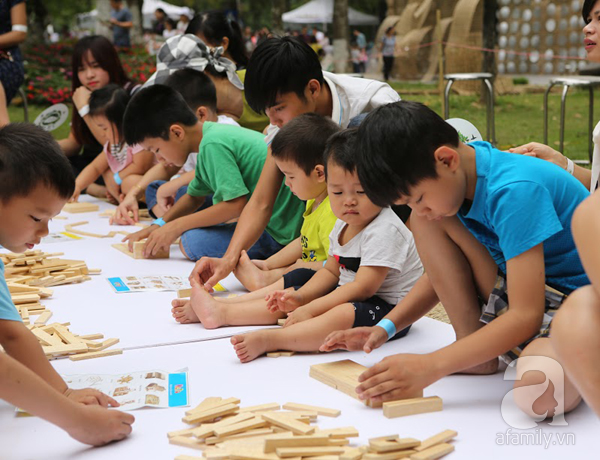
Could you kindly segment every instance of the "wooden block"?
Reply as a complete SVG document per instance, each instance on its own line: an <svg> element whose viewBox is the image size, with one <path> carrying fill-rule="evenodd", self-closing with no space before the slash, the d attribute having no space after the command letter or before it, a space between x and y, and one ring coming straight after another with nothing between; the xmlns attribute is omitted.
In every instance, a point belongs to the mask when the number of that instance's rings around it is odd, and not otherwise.
<svg viewBox="0 0 600 460"><path fill-rule="evenodd" d="M95 333L97 334L90 334L78 336L82 339L87 340L96 340L103 339L104 337L104 335L100 333Z"/></svg>
<svg viewBox="0 0 600 460"><path fill-rule="evenodd" d="M233 397L225 399L219 398L208 398L203 401L200 405L192 409L185 411L186 415L191 415L196 413L203 412L210 409L231 404L239 405L241 401L240 399Z"/></svg>
<svg viewBox="0 0 600 460"><path fill-rule="evenodd" d="M81 338L76 336L70 332L67 328L61 325L55 325L54 329L57 335L65 342L70 344L75 343L81 343L83 342Z"/></svg>
<svg viewBox="0 0 600 460"><path fill-rule="evenodd" d="M182 421L189 424L195 424L207 421L213 420L218 417L235 413L237 413L239 406L236 404L226 404L228 405L218 407L183 417Z"/></svg>
<svg viewBox="0 0 600 460"><path fill-rule="evenodd" d="M285 323L287 318L280 318L282 319L278 319L277 324L280 326L284 326Z"/></svg>
<svg viewBox="0 0 600 460"><path fill-rule="evenodd" d="M40 342L42 346L60 346L64 345L60 338L54 336L41 329L36 327L36 328L31 329L31 332L37 337Z"/></svg>
<svg viewBox="0 0 600 460"><path fill-rule="evenodd" d="M368 452L363 455L362 460L391 460L402 459L407 458L416 453L418 453L414 450L410 449L409 450L397 451L393 452L381 453L372 453Z"/></svg>
<svg viewBox="0 0 600 460"><path fill-rule="evenodd" d="M359 400L355 389L359 385L358 378L368 368L350 360L343 360L333 362L317 364L311 366L309 376L346 394L372 407L381 407L381 403L372 403L369 401L363 401Z"/></svg>
<svg viewBox="0 0 600 460"><path fill-rule="evenodd" d="M416 453L410 456L410 460L435 460L453 451L456 448L452 445L447 443L442 443Z"/></svg>
<svg viewBox="0 0 600 460"><path fill-rule="evenodd" d="M117 338L110 338L103 341L98 348L97 351L101 351L106 349L118 343L119 343L120 340Z"/></svg>
<svg viewBox="0 0 600 460"><path fill-rule="evenodd" d="M245 431L265 427L268 423L260 417L255 417L253 418L242 422L219 427L214 428L213 432L217 437L221 437L228 436L239 433Z"/></svg>
<svg viewBox="0 0 600 460"><path fill-rule="evenodd" d="M446 443L450 440L456 437L459 434L453 430L446 430L422 441L421 445L415 448L416 451L419 452L434 446L441 443Z"/></svg>
<svg viewBox="0 0 600 460"><path fill-rule="evenodd" d="M310 411L315 412L319 415L331 417L337 417L341 414L340 410L321 407L290 402L283 405L283 409L294 411Z"/></svg>
<svg viewBox="0 0 600 460"><path fill-rule="evenodd" d="M27 307L24 307L19 310L19 311L24 324L26 325L30 323L29 311Z"/></svg>
<svg viewBox="0 0 600 460"><path fill-rule="evenodd" d="M43 346L43 350L46 355L59 355L73 353L83 353L88 351L87 345L83 344L65 344L61 345Z"/></svg>
<svg viewBox="0 0 600 460"><path fill-rule="evenodd" d="M191 456L187 455L179 455L175 457L175 460L205 460L201 457Z"/></svg>
<svg viewBox="0 0 600 460"><path fill-rule="evenodd" d="M143 254L146 241L138 241L133 244L133 254L134 259L143 259L145 258ZM167 250L161 250L159 252L150 258L155 259L169 258L170 254L170 248L165 249Z"/></svg>
<svg viewBox="0 0 600 460"><path fill-rule="evenodd" d="M37 294L17 294L11 296L12 300L15 305L37 302L40 300L40 296Z"/></svg>
<svg viewBox="0 0 600 460"><path fill-rule="evenodd" d="M319 446L317 447L289 447L277 448L276 451L277 455L282 458L297 457L311 457L323 455L339 455L344 452L344 448L335 446Z"/></svg>
<svg viewBox="0 0 600 460"><path fill-rule="evenodd" d="M96 358L111 356L120 354L124 353L122 349L111 349L107 350L97 351L79 354L73 356L69 356L70 361L77 361Z"/></svg>
<svg viewBox="0 0 600 460"><path fill-rule="evenodd" d="M88 269L88 274L93 275L98 275L102 273L102 269Z"/></svg>
<svg viewBox="0 0 600 460"><path fill-rule="evenodd" d="M190 288L186 289L181 289L177 291L177 297L180 298L189 298L191 295L192 289Z"/></svg>
<svg viewBox="0 0 600 460"><path fill-rule="evenodd" d="M363 455L363 451L361 449L357 448L347 448L344 452L344 453L340 455L339 460L359 460L361 459Z"/></svg>
<svg viewBox="0 0 600 460"><path fill-rule="evenodd" d="M254 415L250 413L244 414L238 414L234 416L227 417L217 422L213 423L204 423L199 427L193 429L193 435L199 438L205 438L210 437L214 435L214 429L220 427L238 423L248 420L253 419ZM215 408L210 409L214 410Z"/></svg>
<svg viewBox="0 0 600 460"><path fill-rule="evenodd" d="M11 294L28 293L39 294L41 289L34 286L31 286L24 284L15 283L11 282L7 282L7 285Z"/></svg>
<svg viewBox="0 0 600 460"><path fill-rule="evenodd" d="M392 452L394 451L410 449L420 446L421 441L413 438L401 438L403 439L385 440L370 440L369 443L371 449L378 453Z"/></svg>
<svg viewBox="0 0 600 460"><path fill-rule="evenodd" d="M40 326L38 325L43 325L47 323L47 322L50 318L52 316L52 312L48 310L46 311L45 311L35 320L34 324Z"/></svg>
<svg viewBox="0 0 600 460"><path fill-rule="evenodd" d="M290 447L324 446L329 445L330 438L325 435L312 435L308 436L293 436L287 437L267 438L265 439L264 450L265 453L275 452L277 448Z"/></svg>
<svg viewBox="0 0 600 460"><path fill-rule="evenodd" d="M91 203L83 202L71 202L73 203L68 203L63 207L62 211L70 213L81 213L99 211L99 205Z"/></svg>
<svg viewBox="0 0 600 460"><path fill-rule="evenodd" d="M246 431L228 436L220 437L212 436L204 439L204 442L208 445L212 445L225 442L229 440L241 439L245 438L256 437L266 437L274 433L271 428L260 428Z"/></svg>
<svg viewBox="0 0 600 460"><path fill-rule="evenodd" d="M443 404L442 399L436 396L424 398L415 398L403 400L387 402L383 404L383 415L388 418L393 418L424 413L439 411L443 410Z"/></svg>
<svg viewBox="0 0 600 460"><path fill-rule="evenodd" d="M188 437L193 435L194 428L186 428L188 429L183 429L170 432L167 433L168 438L170 438L180 436L186 436Z"/></svg>
<svg viewBox="0 0 600 460"><path fill-rule="evenodd" d="M192 448L194 449L203 450L204 448L203 444L196 439L191 437L185 436L177 436L169 438L169 443L175 445Z"/></svg>
<svg viewBox="0 0 600 460"><path fill-rule="evenodd" d="M318 455L320 456L306 457L309 458L312 460L339 460L340 458L340 456L336 455Z"/></svg>
<svg viewBox="0 0 600 460"><path fill-rule="evenodd" d="M240 413L251 412L274 411L280 410L281 407L279 403L267 403L265 404L245 407L240 409Z"/></svg>
<svg viewBox="0 0 600 460"><path fill-rule="evenodd" d="M40 288L36 288L39 290L39 294L41 298L47 298L53 295L53 291L54 290L43 287L38 287Z"/></svg>
<svg viewBox="0 0 600 460"><path fill-rule="evenodd" d="M302 423L287 416L274 413L269 414L261 414L261 417L272 424L291 431L299 435L307 435L312 433L316 430L314 426L307 425Z"/></svg>
<svg viewBox="0 0 600 460"><path fill-rule="evenodd" d="M318 430L315 434L320 435L326 435L332 438L339 438L358 437L360 432L354 427L344 427L340 428L322 430Z"/></svg>

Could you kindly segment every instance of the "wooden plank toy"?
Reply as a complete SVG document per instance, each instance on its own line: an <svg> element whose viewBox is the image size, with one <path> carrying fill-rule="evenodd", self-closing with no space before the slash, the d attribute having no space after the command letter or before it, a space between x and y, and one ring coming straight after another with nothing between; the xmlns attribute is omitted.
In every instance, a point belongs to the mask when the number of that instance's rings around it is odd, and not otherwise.
<svg viewBox="0 0 600 460"><path fill-rule="evenodd" d="M99 211L99 206L98 204L83 202L71 202L73 203L68 203L63 207L62 211L70 213L81 213Z"/></svg>
<svg viewBox="0 0 600 460"><path fill-rule="evenodd" d="M434 446L442 443L446 443L457 436L459 434L455 431L449 429L435 435L422 441L421 445L413 449L419 452Z"/></svg>
<svg viewBox="0 0 600 460"><path fill-rule="evenodd" d="M112 247L129 256L135 259L144 259L143 252L145 240L141 240L143 241L138 241L133 244L133 252L129 250L127 243L120 243L112 244ZM170 249L160 251L154 256L150 258L154 259L164 259L170 257Z"/></svg>
<svg viewBox="0 0 600 460"><path fill-rule="evenodd" d="M434 460L438 459L447 454L455 450L455 448L452 444L442 443L430 448L414 454L410 456L410 460Z"/></svg>
<svg viewBox="0 0 600 460"><path fill-rule="evenodd" d="M311 411L315 412L319 415L330 417L337 417L341 414L340 410L308 405L290 402L283 405L283 409L294 411Z"/></svg>
<svg viewBox="0 0 600 460"><path fill-rule="evenodd" d="M436 396L421 398L416 398L394 401L383 403L383 415L388 418L393 418L405 416L438 411L442 411L443 407L442 399Z"/></svg>

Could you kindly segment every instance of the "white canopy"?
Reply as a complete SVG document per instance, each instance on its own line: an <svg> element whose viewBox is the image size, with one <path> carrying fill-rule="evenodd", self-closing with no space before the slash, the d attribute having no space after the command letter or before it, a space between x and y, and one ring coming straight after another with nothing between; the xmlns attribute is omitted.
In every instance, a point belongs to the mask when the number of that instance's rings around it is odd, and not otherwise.
<svg viewBox="0 0 600 460"><path fill-rule="evenodd" d="M293 10L285 13L282 16L283 21L288 23L323 24L333 22L333 0L313 0ZM349 7L348 12L349 24L354 26L359 25L377 25L380 23L379 19L375 16L363 13Z"/></svg>

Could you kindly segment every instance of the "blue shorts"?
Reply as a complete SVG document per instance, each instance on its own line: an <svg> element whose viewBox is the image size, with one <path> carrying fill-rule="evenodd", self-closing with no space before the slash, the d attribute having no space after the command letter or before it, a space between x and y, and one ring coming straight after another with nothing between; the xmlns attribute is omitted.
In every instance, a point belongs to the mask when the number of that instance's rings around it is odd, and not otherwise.
<svg viewBox="0 0 600 460"><path fill-rule="evenodd" d="M186 254L191 260L196 261L203 257L213 257L220 258L225 254L235 230L237 224L234 223L230 224L222 224L210 227L192 229L185 232L181 237L181 243ZM248 255L251 259L266 259L283 248L278 242L265 231L254 245L247 251Z"/></svg>
<svg viewBox="0 0 600 460"><path fill-rule="evenodd" d="M149 211L152 216L156 218L156 217L152 211L152 209L157 203L156 197L158 188L167 182L163 180L158 180L150 183L147 187L145 193L146 204ZM175 202L177 202L181 197L187 193L187 186L181 186L178 190L175 196ZM212 196L207 196L204 203L197 211L207 208L212 205Z"/></svg>

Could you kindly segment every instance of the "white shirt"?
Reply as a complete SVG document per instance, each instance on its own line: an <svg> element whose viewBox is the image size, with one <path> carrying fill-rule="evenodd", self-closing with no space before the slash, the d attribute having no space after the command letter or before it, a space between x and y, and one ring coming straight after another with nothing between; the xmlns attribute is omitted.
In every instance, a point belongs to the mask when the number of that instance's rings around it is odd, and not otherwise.
<svg viewBox="0 0 600 460"><path fill-rule="evenodd" d="M593 133L593 140L594 146L593 150L592 165L591 179L590 190L592 193L596 190L600 176L600 121L595 127Z"/></svg>
<svg viewBox="0 0 600 460"><path fill-rule="evenodd" d="M324 71L324 80L331 92L332 100L332 112L331 117L333 121L343 128L347 127L351 119L363 113L367 113L378 107L401 100L399 94L386 83L381 81L336 74ZM269 145L279 130L278 126L270 124L267 129L265 141Z"/></svg>
<svg viewBox="0 0 600 460"><path fill-rule="evenodd" d="M189 154L185 164L181 168L180 174L196 170L197 158L198 152ZM220 123L238 126L240 126L234 119L228 116L224 115L219 115L217 122Z"/></svg>

